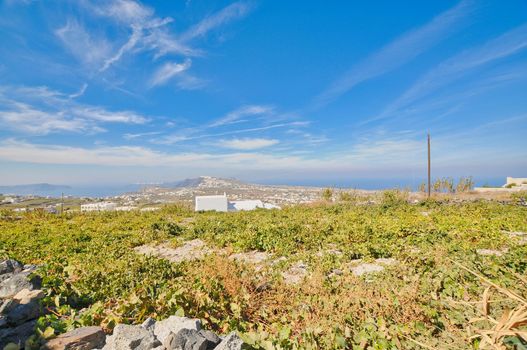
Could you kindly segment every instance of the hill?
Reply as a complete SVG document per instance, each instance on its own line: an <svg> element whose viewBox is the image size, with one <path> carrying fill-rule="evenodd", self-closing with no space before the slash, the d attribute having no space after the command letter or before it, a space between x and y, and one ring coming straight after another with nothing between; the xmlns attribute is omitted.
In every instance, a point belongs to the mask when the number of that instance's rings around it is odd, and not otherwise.
<svg viewBox="0 0 527 350"><path fill-rule="evenodd" d="M191 178L175 182L169 182L158 185L145 187L140 192L128 193L115 197L119 199L148 202L168 203L176 201L189 201L193 200L195 196L202 195L226 194L232 200L259 199L266 202L279 205L288 204L308 203L320 199L322 188L315 187L267 185L248 183L235 179L231 179L208 176L202 176L195 178Z"/></svg>

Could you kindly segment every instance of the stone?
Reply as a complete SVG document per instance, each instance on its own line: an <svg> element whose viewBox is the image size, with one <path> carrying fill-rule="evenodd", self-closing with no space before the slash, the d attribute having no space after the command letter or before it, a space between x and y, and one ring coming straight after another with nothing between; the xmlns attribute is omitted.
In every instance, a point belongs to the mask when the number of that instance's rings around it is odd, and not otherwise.
<svg viewBox="0 0 527 350"><path fill-rule="evenodd" d="M148 317L140 326L146 329L153 329L154 326L156 322L153 318Z"/></svg>
<svg viewBox="0 0 527 350"><path fill-rule="evenodd" d="M328 275L329 279L330 278L343 275L343 271L340 269L333 269Z"/></svg>
<svg viewBox="0 0 527 350"><path fill-rule="evenodd" d="M31 271L23 271L23 272L15 274L0 283L0 298L10 298L12 297L22 290L25 289L34 290L32 289L40 288L41 282L40 277L36 276L30 277Z"/></svg>
<svg viewBox="0 0 527 350"><path fill-rule="evenodd" d="M480 255L487 256L498 256L498 257L502 256L509 251L508 250L506 247L505 249L501 250L482 249L477 249L477 253Z"/></svg>
<svg viewBox="0 0 527 350"><path fill-rule="evenodd" d="M380 264L387 265L396 265L398 261L392 258L379 258L375 260L375 262Z"/></svg>
<svg viewBox="0 0 527 350"><path fill-rule="evenodd" d="M7 259L7 260L0 261L0 283L10 278L14 275L22 271L24 266L15 260L11 259Z"/></svg>
<svg viewBox="0 0 527 350"><path fill-rule="evenodd" d="M206 338L202 336L199 332L193 329L182 329L176 334L170 332L163 344L167 350L207 350L208 346L208 342Z"/></svg>
<svg viewBox="0 0 527 350"><path fill-rule="evenodd" d="M288 269L288 270L282 273L282 277L283 277L286 284L297 284L302 281L305 276L306 276L308 272L307 269L307 265L305 264L301 261L299 261Z"/></svg>
<svg viewBox="0 0 527 350"><path fill-rule="evenodd" d="M33 299L24 304L19 303L15 301L8 308L6 316L8 324L12 326L17 326L22 324L29 320L35 319L42 315L43 311L43 308L40 303L40 299Z"/></svg>
<svg viewBox="0 0 527 350"><path fill-rule="evenodd" d="M191 329L197 331L201 330L201 321L198 319L192 319L184 317L172 316L166 319L161 321L157 321L154 326L154 334L163 344L171 332L176 334L182 329Z"/></svg>
<svg viewBox="0 0 527 350"><path fill-rule="evenodd" d="M207 341L207 350L210 350L215 348L221 341L221 340L214 332L207 330L200 330L199 332L201 336L203 336Z"/></svg>
<svg viewBox="0 0 527 350"><path fill-rule="evenodd" d="M268 253L254 250L255 251L244 252L240 253L236 253L229 256L229 259L246 263L254 264L256 265L264 263L270 257Z"/></svg>
<svg viewBox="0 0 527 350"><path fill-rule="evenodd" d="M518 243L518 245L526 245L527 243L527 232L515 231L517 232L508 232L504 231L512 238L516 238Z"/></svg>
<svg viewBox="0 0 527 350"><path fill-rule="evenodd" d="M44 344L40 349L53 350L89 350L99 348L104 346L106 337L104 332L101 327L92 326L90 327L82 327L60 335Z"/></svg>
<svg viewBox="0 0 527 350"><path fill-rule="evenodd" d="M136 326L120 324L114 328L113 334L106 339L106 344L103 348L103 350L151 350L162 345L160 341L156 338L151 330L148 330L140 326Z"/></svg>
<svg viewBox="0 0 527 350"><path fill-rule="evenodd" d="M17 261L12 259L10 259L6 260L0 261L0 275L8 274L12 274L20 272L23 270L23 265L18 262Z"/></svg>
<svg viewBox="0 0 527 350"><path fill-rule="evenodd" d="M181 247L173 248L167 243L158 246L146 245L136 247L134 250L139 253L149 256L154 256L165 259L177 263L185 261L191 261L203 259L206 255L210 253L211 249L206 246L205 242L199 239L196 239L182 243Z"/></svg>
<svg viewBox="0 0 527 350"><path fill-rule="evenodd" d="M384 267L380 265L371 263L364 263L352 268L351 267L351 271L354 275L359 276L366 274L383 271Z"/></svg>
<svg viewBox="0 0 527 350"><path fill-rule="evenodd" d="M260 284L256 287L256 291L260 293L271 289L272 287L272 283L267 281Z"/></svg>
<svg viewBox="0 0 527 350"><path fill-rule="evenodd" d="M14 301L11 299L7 299L3 301L1 305L0 303L0 314L3 315L7 313L9 308L14 304Z"/></svg>
<svg viewBox="0 0 527 350"><path fill-rule="evenodd" d="M23 289L15 295L14 294L13 299L21 304L26 304L35 299L41 299L46 295L43 291L38 289L36 290Z"/></svg>
<svg viewBox="0 0 527 350"><path fill-rule="evenodd" d="M3 349L7 344L12 343L18 344L22 348L26 340L34 333L36 324L36 320L32 320L16 327L6 328L0 329L0 349Z"/></svg>
<svg viewBox="0 0 527 350"><path fill-rule="evenodd" d="M239 338L235 332L231 332L233 333L228 334L215 349L216 350L239 350L243 349L244 341L240 338Z"/></svg>

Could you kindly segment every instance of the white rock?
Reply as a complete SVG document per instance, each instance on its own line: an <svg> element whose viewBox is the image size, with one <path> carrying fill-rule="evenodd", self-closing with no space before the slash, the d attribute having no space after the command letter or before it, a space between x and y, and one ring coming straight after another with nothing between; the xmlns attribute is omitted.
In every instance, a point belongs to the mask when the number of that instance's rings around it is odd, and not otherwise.
<svg viewBox="0 0 527 350"><path fill-rule="evenodd" d="M397 264L397 261L395 259L391 258L379 258L375 260L376 263L384 265L393 265Z"/></svg>
<svg viewBox="0 0 527 350"><path fill-rule="evenodd" d="M148 330L140 326L136 326L119 324L114 329L112 336L107 337L106 344L102 350L149 350L154 349L162 345L160 341L156 338L151 330Z"/></svg>
<svg viewBox="0 0 527 350"><path fill-rule="evenodd" d="M198 331L201 330L201 321L198 319L192 319L184 317L172 316L166 319L161 321L157 321L154 326L154 333L157 338L164 344L171 331L176 334L182 329L190 329Z"/></svg>
<svg viewBox="0 0 527 350"><path fill-rule="evenodd" d="M501 256L509 251L508 250L506 247L506 249L500 250L482 249L478 249L477 252L479 255L490 256Z"/></svg>
<svg viewBox="0 0 527 350"><path fill-rule="evenodd" d="M282 277L284 278L285 283L290 284L297 284L302 281L304 277L308 274L307 265L301 261L299 261L288 269L288 270L282 273Z"/></svg>
<svg viewBox="0 0 527 350"><path fill-rule="evenodd" d="M379 272L384 270L384 267L380 265L372 263L364 263L352 268L351 270L354 275L359 276L370 273Z"/></svg>

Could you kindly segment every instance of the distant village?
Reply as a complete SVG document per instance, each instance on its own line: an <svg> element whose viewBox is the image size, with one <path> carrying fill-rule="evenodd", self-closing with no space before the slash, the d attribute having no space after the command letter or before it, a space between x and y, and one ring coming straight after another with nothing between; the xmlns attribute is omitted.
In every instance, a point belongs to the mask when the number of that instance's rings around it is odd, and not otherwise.
<svg viewBox="0 0 527 350"><path fill-rule="evenodd" d="M152 187L137 192L127 193L112 197L97 198L65 196L61 198L47 196L0 194L0 209L5 208L16 212L39 211L56 214L73 211L88 212L129 211L154 211L160 209L162 205L170 203L181 202L193 203L195 211L208 211L231 212L261 209L280 209L281 205L309 203L320 199L322 188L294 186L272 186L252 184L247 184L236 180L224 179L204 176L196 179L184 180L193 184L174 188ZM507 177L505 184L500 187L483 186L474 188L472 193L501 193L523 191L527 191L527 178L519 178ZM370 193L375 191L354 190L360 193Z"/></svg>

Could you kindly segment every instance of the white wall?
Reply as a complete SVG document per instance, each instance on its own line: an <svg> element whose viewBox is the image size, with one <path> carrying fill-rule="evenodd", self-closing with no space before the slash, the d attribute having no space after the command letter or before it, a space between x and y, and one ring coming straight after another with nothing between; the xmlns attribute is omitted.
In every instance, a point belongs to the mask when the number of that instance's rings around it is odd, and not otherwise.
<svg viewBox="0 0 527 350"><path fill-rule="evenodd" d="M195 211L207 211L211 210L215 211L226 212L228 211L228 201L226 195L218 195L216 196L196 196L195 201Z"/></svg>
<svg viewBox="0 0 527 350"><path fill-rule="evenodd" d="M527 178L517 178L507 177L507 181L506 185L513 184L517 184L515 185L519 186L525 183L526 185L527 183Z"/></svg>

